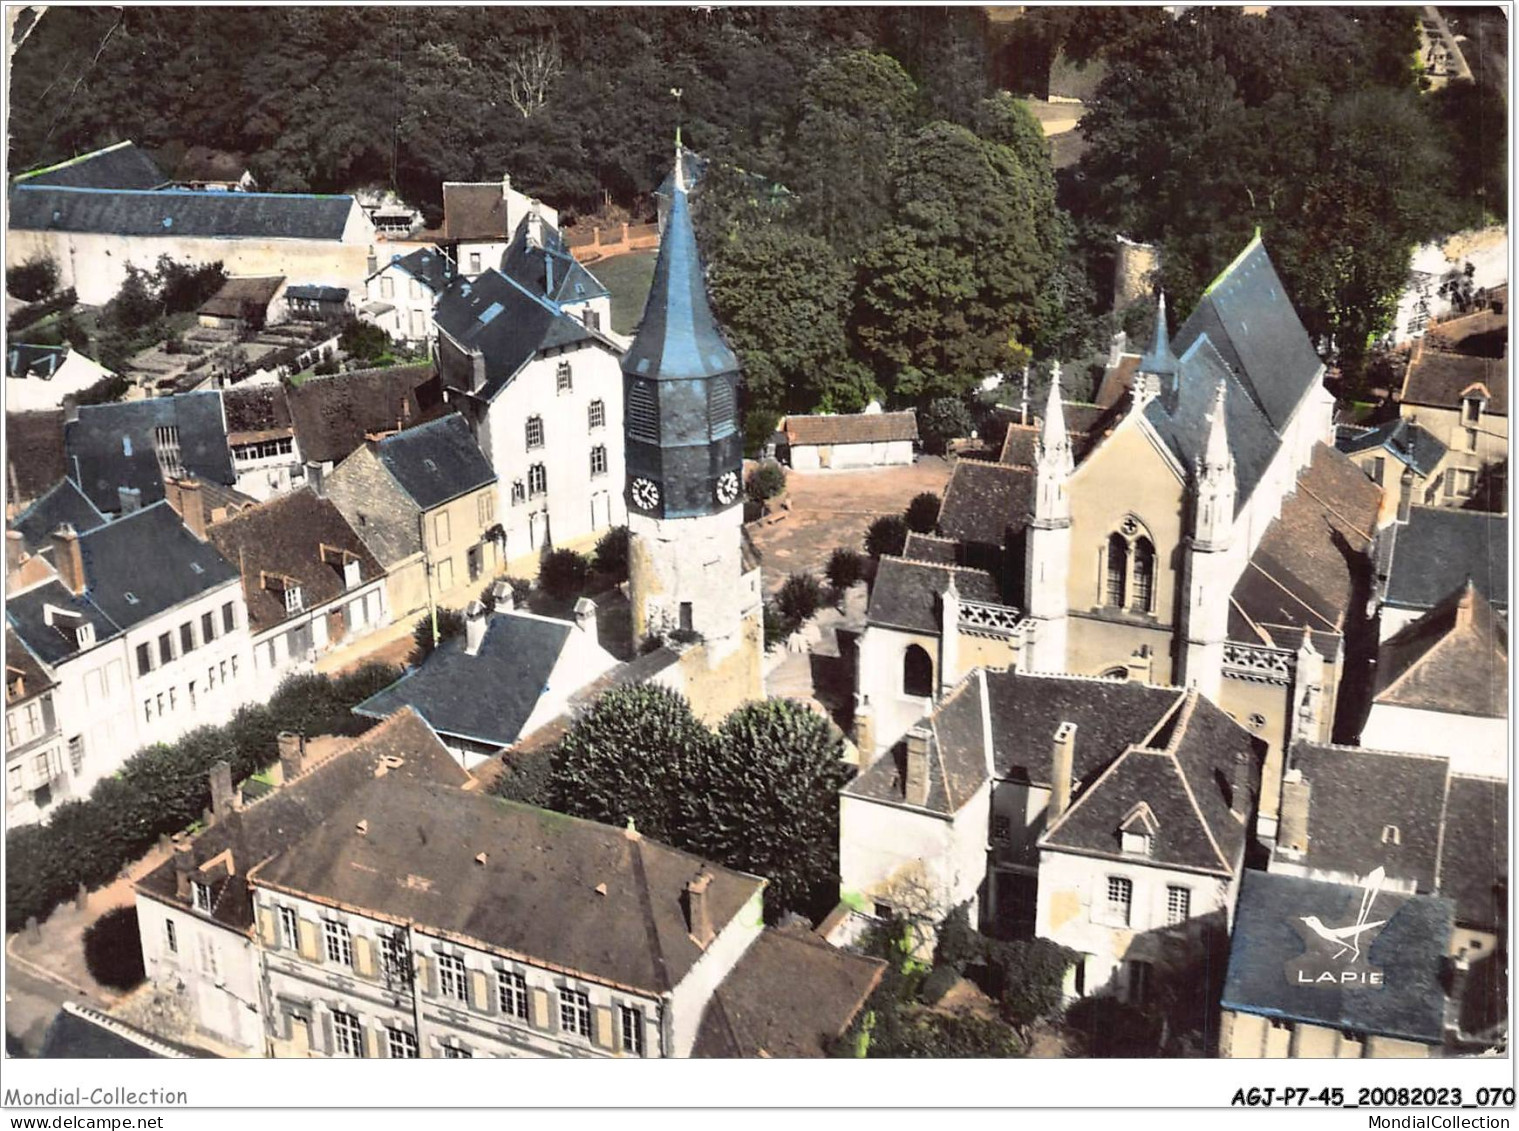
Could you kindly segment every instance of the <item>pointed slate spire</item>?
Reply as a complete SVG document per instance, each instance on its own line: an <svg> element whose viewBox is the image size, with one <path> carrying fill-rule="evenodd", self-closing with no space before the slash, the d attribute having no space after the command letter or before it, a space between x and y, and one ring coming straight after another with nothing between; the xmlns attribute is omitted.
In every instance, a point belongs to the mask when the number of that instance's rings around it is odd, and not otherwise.
<svg viewBox="0 0 1519 1131"><path fill-rule="evenodd" d="M1205 470L1220 471L1232 468L1232 458L1228 444L1226 412L1226 383L1221 379L1218 384L1213 406L1209 414L1210 424L1203 464Z"/></svg>
<svg viewBox="0 0 1519 1131"><path fill-rule="evenodd" d="M1060 364L1055 362L1053 368L1039 440L1039 459L1041 464L1052 461L1068 471L1072 464L1070 443L1064 420L1063 404L1060 393Z"/></svg>
<svg viewBox="0 0 1519 1131"><path fill-rule="evenodd" d="M1163 377L1175 376L1178 363L1170 347L1166 317L1166 301L1163 291L1159 297L1154 334L1150 348L1142 357L1138 368L1140 372Z"/></svg>
<svg viewBox="0 0 1519 1131"><path fill-rule="evenodd" d="M624 373L652 380L695 380L738 371L739 363L721 335L709 302L686 189L682 150L676 148L673 198L639 332L623 360Z"/></svg>

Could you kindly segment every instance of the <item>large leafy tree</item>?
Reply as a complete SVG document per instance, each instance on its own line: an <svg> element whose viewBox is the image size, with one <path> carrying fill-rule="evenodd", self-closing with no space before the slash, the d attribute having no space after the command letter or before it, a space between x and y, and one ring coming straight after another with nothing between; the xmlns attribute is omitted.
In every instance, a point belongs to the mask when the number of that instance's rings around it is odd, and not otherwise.
<svg viewBox="0 0 1519 1131"><path fill-rule="evenodd" d="M1041 289L1056 272L1060 233L1048 154L1031 143L1025 111L1007 99L986 110L990 137L979 136L966 127L938 121L922 128L906 143L893 171L895 222L870 244L861 259L862 286L854 317L858 342L884 384L902 401L966 393L980 378L1014 363L1034 335Z"/></svg>
<svg viewBox="0 0 1519 1131"><path fill-rule="evenodd" d="M800 221L846 254L853 254L886 224L892 211L891 185L881 172L889 166L914 122L918 89L899 63L887 54L855 50L823 62L808 77L802 111L792 150L792 182L800 197Z"/></svg>
<svg viewBox="0 0 1519 1131"><path fill-rule="evenodd" d="M632 820L641 833L678 845L684 840L686 783L694 764L704 759L713 739L710 731L694 716L687 701L675 691L654 685L636 685L610 690L571 729L554 754L554 794L558 808L569 814L616 825Z"/></svg>
<svg viewBox="0 0 1519 1131"><path fill-rule="evenodd" d="M764 876L769 880L767 908L772 914L785 909L828 910L838 897L838 792L851 773L843 758L842 738L827 719L790 700L765 700L741 706L724 720L713 743L703 749L690 781L687 835L690 846L735 868Z"/></svg>

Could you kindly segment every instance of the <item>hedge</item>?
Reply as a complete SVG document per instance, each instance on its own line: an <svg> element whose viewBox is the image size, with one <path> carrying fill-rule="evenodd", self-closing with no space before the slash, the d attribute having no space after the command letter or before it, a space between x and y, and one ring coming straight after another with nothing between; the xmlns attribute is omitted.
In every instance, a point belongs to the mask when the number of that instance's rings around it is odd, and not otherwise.
<svg viewBox="0 0 1519 1131"><path fill-rule="evenodd" d="M276 761L278 733L284 729L314 734L358 735L374 723L350 713L353 706L398 678L400 672L387 664L371 664L333 679L309 673L286 678L267 704L245 704L226 725L193 729L173 744L145 747L131 756L114 776L99 781L89 798L61 803L45 824L17 827L6 832L6 930L20 930L31 915L42 921L60 904L73 897L80 883L92 889L110 881L126 866L143 855L162 835L178 833L199 818L210 803L208 772L219 760L229 761L235 783Z"/></svg>

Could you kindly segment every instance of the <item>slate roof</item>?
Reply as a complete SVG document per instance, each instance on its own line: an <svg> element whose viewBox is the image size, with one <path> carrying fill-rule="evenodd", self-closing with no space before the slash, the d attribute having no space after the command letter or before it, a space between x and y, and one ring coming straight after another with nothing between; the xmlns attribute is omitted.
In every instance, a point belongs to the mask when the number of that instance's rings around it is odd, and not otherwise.
<svg viewBox="0 0 1519 1131"><path fill-rule="evenodd" d="M1337 438L1336 447L1345 454L1354 454L1381 448L1404 464L1412 467L1419 476L1426 477L1432 474L1446 454L1447 446L1435 436L1414 422L1399 417L1355 436Z"/></svg>
<svg viewBox="0 0 1519 1131"><path fill-rule="evenodd" d="M679 985L704 953L691 935L683 909L684 886L704 871L714 876L707 893L712 925L721 931L763 887L764 881L613 827L434 783L367 784L289 852L255 870L253 884L293 892L336 906L376 912L414 924L419 931L461 937L578 975L655 995ZM363 835L355 830L360 820L368 822Z"/></svg>
<svg viewBox="0 0 1519 1131"><path fill-rule="evenodd" d="M56 579L12 597L6 603L7 619L42 662L56 664L80 651L73 632L85 621L93 625L98 643L238 577L237 572L211 545L198 541L183 525L174 510L162 501L79 535L87 589L83 595L74 596ZM55 617L55 624L48 625L48 606L77 613L78 617Z"/></svg>
<svg viewBox="0 0 1519 1131"><path fill-rule="evenodd" d="M365 733L337 753L304 770L300 776L245 806L238 821L217 821L194 839L195 859L202 864L231 847L235 871L213 884L212 919L237 931L251 932L253 921L246 877L253 866L290 849L303 837L327 823L346 801L368 784L392 786L402 783L429 782L451 796L468 784L469 777L422 719L411 711L402 711ZM141 879L136 888L161 901L187 909L190 903L177 897L174 861L169 859Z"/></svg>
<svg viewBox="0 0 1519 1131"><path fill-rule="evenodd" d="M354 713L370 717L384 717L407 705L417 710L439 734L505 747L515 742L538 703L573 627L567 622L519 613L490 615L478 654L468 655L462 635L439 645L421 664L393 684L355 706Z"/></svg>
<svg viewBox="0 0 1519 1131"><path fill-rule="evenodd" d="M1121 853L1120 827L1140 803L1147 806L1156 824L1149 863L1230 876L1242 867L1248 823L1255 809L1266 746L1197 692L1188 692L1167 725L1146 745L1130 745L1108 768L1074 795L1073 803L1039 840L1039 848L1064 850L1116 859L1134 859ZM1248 790L1248 798L1235 797L1236 790ZM1231 806L1245 815L1236 819ZM1078 724L1077 745L1082 741Z"/></svg>
<svg viewBox="0 0 1519 1131"><path fill-rule="evenodd" d="M156 428L169 425L178 428L180 458L185 472L201 480L232 486L236 480L226 436L220 392L179 393L174 396L79 407L78 419L66 425L64 431L70 474L102 512L114 513L120 509L119 487L140 489L143 506L164 498L162 477L154 447Z"/></svg>
<svg viewBox="0 0 1519 1131"><path fill-rule="evenodd" d="M23 504L38 497L69 472L64 443L65 412L59 409L33 412L6 412L5 417L5 442L9 498Z"/></svg>
<svg viewBox="0 0 1519 1131"><path fill-rule="evenodd" d="M23 182L10 193L9 225L13 230L64 231L146 237L195 238L268 238L340 241L355 203L352 197L169 189L153 191L35 186Z"/></svg>
<svg viewBox="0 0 1519 1131"><path fill-rule="evenodd" d="M378 455L385 467L418 506L425 511L495 482L496 474L482 453L463 416L452 414L384 438L378 445Z"/></svg>
<svg viewBox="0 0 1519 1131"><path fill-rule="evenodd" d="M1509 849L1508 824L1510 810L1508 782L1453 774L1446 803L1440 874L1437 881L1440 893L1456 902L1456 921L1462 925L1494 931L1506 921Z"/></svg>
<svg viewBox="0 0 1519 1131"><path fill-rule="evenodd" d="M34 554L50 546L52 532L65 523L72 525L78 532L84 532L104 524L107 520L71 479L60 480L9 524L9 529L21 532L26 549Z"/></svg>
<svg viewBox="0 0 1519 1131"><path fill-rule="evenodd" d="M5 631L6 700L7 707L30 699L58 683L57 678L43 666L12 628L6 626ZM13 678L20 678L20 692L12 699L10 692Z"/></svg>
<svg viewBox="0 0 1519 1131"><path fill-rule="evenodd" d="M1318 872L1363 877L1380 864L1391 878L1414 883L1421 892L1434 891L1439 868L1440 833L1449 769L1448 758L1301 742L1293 746L1289 768L1299 771L1307 785L1306 844L1298 844L1298 834L1280 839L1278 858ZM1383 832L1387 824L1398 828L1400 844L1383 843Z"/></svg>
<svg viewBox="0 0 1519 1131"><path fill-rule="evenodd" d="M292 417L284 385L280 383L258 384L244 382L223 390L222 395L229 443L244 443L292 434Z"/></svg>
<svg viewBox="0 0 1519 1131"><path fill-rule="evenodd" d="M416 249L406 255L394 254L389 262L380 266L369 278L391 267L398 268L427 286L436 296L457 273L453 262L437 247Z"/></svg>
<svg viewBox="0 0 1519 1131"><path fill-rule="evenodd" d="M349 293L347 288L323 285L310 285L302 284L287 288L286 293L287 298L307 300L325 303L345 303Z"/></svg>
<svg viewBox="0 0 1519 1131"><path fill-rule="evenodd" d="M1226 387L1225 415L1228 445L1235 464L1236 515L1245 507L1280 446L1280 437L1269 417L1260 409L1245 379L1231 368L1211 337L1201 334L1180 357L1174 386L1164 387L1161 394L1144 406L1144 416L1186 470L1196 475L1205 452L1217 390L1221 381Z"/></svg>
<svg viewBox="0 0 1519 1131"><path fill-rule="evenodd" d="M262 317L285 281L285 276L256 277L252 276L229 277L221 288L199 308L197 313L214 317L241 318L251 313L256 317Z"/></svg>
<svg viewBox="0 0 1519 1131"><path fill-rule="evenodd" d="M346 593L342 566L346 554L358 558L361 584L384 576L384 568L330 500L318 497L310 488L275 496L212 525L208 529L209 540L229 563L239 563L251 631L261 633L291 618L308 614L286 612L283 588L265 585L265 575L293 578L302 590L304 610L317 609Z"/></svg>
<svg viewBox="0 0 1519 1131"><path fill-rule="evenodd" d="M45 1034L39 1059L182 1059L197 1055L204 1056L169 1044L153 1036L126 1025L118 1019L68 1000L54 1016Z"/></svg>
<svg viewBox="0 0 1519 1131"><path fill-rule="evenodd" d="M901 557L906 560L952 566L959 564L959 544L951 539L909 531Z"/></svg>
<svg viewBox="0 0 1519 1131"><path fill-rule="evenodd" d="M703 1013L692 1056L706 1058L815 1058L827 1056L831 1044L847 1029L885 973L886 962L835 948L806 929L791 926L764 930L713 993Z"/></svg>
<svg viewBox="0 0 1519 1131"><path fill-rule="evenodd" d="M1182 362L1204 335L1228 371L1236 374L1277 435L1282 433L1301 400L1318 379L1323 367L1320 361L1258 234L1206 291L1174 339L1173 350ZM1231 409L1231 433L1234 422Z"/></svg>
<svg viewBox="0 0 1519 1131"><path fill-rule="evenodd" d="M1026 526L1033 507L1036 485L1033 468L961 459L957 461L943 495L938 522L938 533L953 540L999 546L1004 544L1010 531L1020 531Z"/></svg>
<svg viewBox="0 0 1519 1131"><path fill-rule="evenodd" d="M739 372L739 361L724 338L708 299L703 268L686 190L678 188L673 192L669 213L662 234L653 278L635 340L623 358L624 373L653 380L692 380Z"/></svg>
<svg viewBox="0 0 1519 1131"><path fill-rule="evenodd" d="M444 181L443 189L444 223L443 232L445 240L503 240L507 238L507 205L501 182L473 183Z"/></svg>
<svg viewBox="0 0 1519 1131"><path fill-rule="evenodd" d="M14 184L103 189L154 189L166 183L167 179L149 155L128 140L42 168L21 174L12 179Z"/></svg>
<svg viewBox="0 0 1519 1131"><path fill-rule="evenodd" d="M1378 655L1375 703L1415 709L1496 718L1507 718L1508 671L1505 628L1484 596L1469 582L1381 644Z"/></svg>
<svg viewBox="0 0 1519 1131"><path fill-rule="evenodd" d="M496 270L486 270L473 280L458 279L441 294L434 311L434 322L466 351L478 350L483 354L486 377L484 385L474 393L489 401L541 350L600 340L580 322Z"/></svg>
<svg viewBox="0 0 1519 1131"><path fill-rule="evenodd" d="M1464 397L1475 384L1489 398L1483 412L1507 417L1508 360L1479 357L1440 348L1425 337L1416 342L1398 399L1404 404L1421 405L1459 411Z"/></svg>
<svg viewBox="0 0 1519 1131"><path fill-rule="evenodd" d="M1409 523L1392 526L1383 536L1392 538L1383 602L1398 609L1429 609L1470 578L1491 604L1500 611L1507 610L1508 554L1508 524L1506 514L1417 506L1411 507Z"/></svg>
<svg viewBox="0 0 1519 1131"><path fill-rule="evenodd" d="M929 794L927 808L942 813L955 813L986 780L989 766L999 779L1049 788L1052 776L1051 739L1062 721L1077 725L1073 754L1073 783L1091 782L1130 745L1145 741L1177 707L1185 693L1130 681L981 670L961 680L931 715ZM901 803L905 780L905 742L899 743L866 769L843 791L851 796Z"/></svg>
<svg viewBox="0 0 1519 1131"><path fill-rule="evenodd" d="M1317 443L1310 464L1299 473L1296 491L1283 501L1279 515L1266 530L1232 594L1231 640L1296 648L1305 627L1316 633L1341 634L1349 611L1371 592L1373 566L1370 555L1382 492L1348 457L1323 443ZM1326 656L1325 646L1315 639L1315 646Z"/></svg>
<svg viewBox="0 0 1519 1131"><path fill-rule="evenodd" d="M242 153L198 145L188 148L175 166L174 177L175 181L225 182L237 184L248 170L247 156Z"/></svg>
<svg viewBox="0 0 1519 1131"><path fill-rule="evenodd" d="M40 661L53 667L81 652L74 631L86 624L93 626L97 645L119 634L121 628L86 595L75 596L59 581L54 579L20 593L9 594L5 603L5 614L8 623ZM48 606L75 615L55 616L53 625L48 623Z"/></svg>
<svg viewBox="0 0 1519 1131"><path fill-rule="evenodd" d="M287 390L286 397L300 449L304 459L315 463L340 461L364 443L367 433L395 430L430 419L449 411L442 400L441 387L430 364L363 370L312 378Z"/></svg>
<svg viewBox="0 0 1519 1131"><path fill-rule="evenodd" d="M1445 997L1440 978L1451 931L1453 911L1450 901L1436 896L1401 897L1384 892L1375 905L1375 915L1388 914L1386 925L1376 932L1365 955L1372 967L1383 970L1383 985L1298 984L1287 976L1287 966L1306 952L1303 917L1313 915L1330 924L1354 922L1363 893L1359 886L1323 882L1295 876L1248 871L1244 875L1235 914L1228 970L1221 1003L1224 1009L1317 1024L1340 1030L1439 1044L1443 1038Z"/></svg>
<svg viewBox="0 0 1519 1131"><path fill-rule="evenodd" d="M903 558L883 557L879 562L870 597L868 619L870 623L937 635L940 629L941 599L952 575L961 600L1001 605L1004 597L994 578L984 571L932 562L916 562Z"/></svg>
<svg viewBox="0 0 1519 1131"><path fill-rule="evenodd" d="M12 341L8 345L5 355L5 375L9 378L22 378L51 379L70 352L70 346L36 345Z"/></svg>
<svg viewBox="0 0 1519 1131"><path fill-rule="evenodd" d="M822 445L914 441L919 438L915 411L910 410L901 412L787 416L780 427L791 445Z"/></svg>
<svg viewBox="0 0 1519 1131"><path fill-rule="evenodd" d="M1114 407L1125 403L1135 374L1140 363L1140 356L1133 354L1122 354L1116 366L1105 368L1102 380L1094 397L1094 402L1101 407Z"/></svg>
<svg viewBox="0 0 1519 1131"><path fill-rule="evenodd" d="M522 218L503 258L500 271L533 293L560 304L581 302L610 294L598 279L570 254L559 231L545 219L540 221L542 246L532 246L528 239L531 216Z"/></svg>
<svg viewBox="0 0 1519 1131"><path fill-rule="evenodd" d="M210 545L195 538L167 502L150 505L79 536L90 600L124 630L237 578L237 570ZM128 600L129 591L137 600Z"/></svg>

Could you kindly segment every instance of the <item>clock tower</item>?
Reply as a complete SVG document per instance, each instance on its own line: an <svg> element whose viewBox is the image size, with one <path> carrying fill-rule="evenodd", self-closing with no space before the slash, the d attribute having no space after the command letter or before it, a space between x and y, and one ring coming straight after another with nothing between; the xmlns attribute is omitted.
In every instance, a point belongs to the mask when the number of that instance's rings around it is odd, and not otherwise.
<svg viewBox="0 0 1519 1131"><path fill-rule="evenodd" d="M702 642L709 674L723 667L742 691L733 704L762 694L759 667L762 639L758 561L743 531L741 483L743 436L738 408L739 362L724 339L710 307L687 194L687 156L677 143L673 193L650 291L638 333L623 360L626 497L630 538L630 595L635 643L657 636L679 643ZM702 697L694 686L687 691L695 707Z"/></svg>

